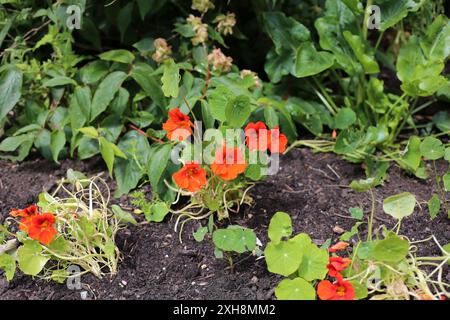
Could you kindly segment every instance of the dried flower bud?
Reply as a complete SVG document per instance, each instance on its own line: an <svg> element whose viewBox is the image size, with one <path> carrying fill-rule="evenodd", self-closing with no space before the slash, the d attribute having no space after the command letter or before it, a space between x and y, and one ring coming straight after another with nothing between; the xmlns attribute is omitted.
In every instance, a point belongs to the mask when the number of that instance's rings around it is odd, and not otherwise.
<svg viewBox="0 0 450 320"><path fill-rule="evenodd" d="M213 69L215 70L219 70L223 72L227 72L230 70L232 63L233 59L230 57L225 56L222 52L220 48L218 48L211 51L213 52L209 54L207 58L208 59L208 63L213 65Z"/></svg>
<svg viewBox="0 0 450 320"><path fill-rule="evenodd" d="M250 70L244 69L240 71L240 76L243 80L246 76L250 76L253 78L254 82L253 88L254 86L255 90L256 88L260 88L262 85L260 80L257 74L257 73L254 72Z"/></svg>
<svg viewBox="0 0 450 320"><path fill-rule="evenodd" d="M196 10L202 13L206 13L209 9L214 9L215 6L214 5L211 0L193 0L191 8L194 10Z"/></svg>
<svg viewBox="0 0 450 320"><path fill-rule="evenodd" d="M235 26L236 22L235 14L233 13L229 13L229 12L225 15L226 14L221 14L216 17L213 23L217 23L217 30L222 34L225 36L229 34L233 34L233 27Z"/></svg>
<svg viewBox="0 0 450 320"><path fill-rule="evenodd" d="M160 63L169 58L171 53L172 53L171 46L167 44L166 40L162 38L158 38L154 40L155 51L152 57L156 62Z"/></svg>
<svg viewBox="0 0 450 320"><path fill-rule="evenodd" d="M195 16L191 14L186 20L193 28L193 29L196 33L196 35L190 39L193 45L197 45L206 42L208 38L207 25L207 24L202 23L202 21L200 17L195 17Z"/></svg>

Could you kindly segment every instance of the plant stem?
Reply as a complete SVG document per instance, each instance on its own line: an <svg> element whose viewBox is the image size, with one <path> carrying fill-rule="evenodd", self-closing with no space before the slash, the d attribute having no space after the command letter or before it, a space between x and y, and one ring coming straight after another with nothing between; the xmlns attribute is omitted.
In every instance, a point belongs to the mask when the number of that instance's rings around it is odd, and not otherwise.
<svg viewBox="0 0 450 320"><path fill-rule="evenodd" d="M375 195L372 189L370 189L371 197L371 214L368 223L368 241L372 241L373 220L374 219L375 209Z"/></svg>

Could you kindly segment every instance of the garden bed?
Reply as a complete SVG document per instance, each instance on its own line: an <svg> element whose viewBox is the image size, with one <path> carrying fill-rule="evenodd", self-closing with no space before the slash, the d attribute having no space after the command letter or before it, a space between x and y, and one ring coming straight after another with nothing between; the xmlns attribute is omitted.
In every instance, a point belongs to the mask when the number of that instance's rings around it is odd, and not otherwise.
<svg viewBox="0 0 450 320"><path fill-rule="evenodd" d="M66 285L34 280L28 276L20 274L9 283L0 274L0 299L81 299L82 293L90 299L273 299L273 289L281 278L267 272L265 261L246 254L234 257L235 271L230 270L227 261L215 259L212 241L195 242L191 233L199 226L189 222L183 233L183 243L179 242L178 235L174 230L174 220L167 219L162 223L143 223L136 227L130 226L119 233L118 244L124 256L116 276L100 279L90 276L82 276L83 290L69 290ZM276 211L290 212L296 232L307 232L318 245L330 238L337 239L339 229L349 230L355 222L348 212L348 208L360 206L367 214L370 209L370 195L363 193L357 193L346 187L352 180L364 178L364 171L360 165L354 165L340 159L335 154L313 154L309 149L295 150L282 158L280 172L254 187L250 193L256 201L254 207L242 209L239 215L232 216L232 223L253 228L263 244L267 244L267 228L270 219ZM107 173L100 158L83 163L65 159L60 166L48 161L37 159L18 164L0 161L0 221L4 220L11 208L21 208L33 203L42 189L51 190L70 167L88 174ZM421 205L417 206L414 214L404 219L401 233L413 241L427 238L433 234L443 245L450 240L450 220L442 213L432 221L425 204L436 190L432 178L426 181L416 180L394 165L390 170L388 179L383 186L376 189L376 214L375 227L382 222L391 228L396 223L381 210L382 199L393 194L406 191L413 193ZM440 255L439 249L430 241L420 247L420 254ZM132 209L127 196L117 199L124 209ZM444 272L444 281L450 281L450 273L448 267ZM115 188L115 183L110 181L111 190Z"/></svg>

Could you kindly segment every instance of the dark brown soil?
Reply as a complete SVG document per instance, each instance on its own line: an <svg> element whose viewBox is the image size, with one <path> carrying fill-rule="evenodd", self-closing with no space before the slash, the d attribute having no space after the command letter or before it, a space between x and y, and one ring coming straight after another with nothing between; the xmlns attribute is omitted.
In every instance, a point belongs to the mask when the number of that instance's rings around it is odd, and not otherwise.
<svg viewBox="0 0 450 320"><path fill-rule="evenodd" d="M144 224L122 230L117 240L123 256L117 276L97 279L92 276L82 277L83 289L79 291L69 289L64 285L41 281L18 273L12 282L8 283L0 272L0 299L81 299L81 292L86 290L88 299L269 299L273 297L273 289L280 278L267 272L263 258L257 261L251 254L235 257L235 272L231 272L226 261L215 259L209 238L199 244L193 239L192 233L199 225L188 224L184 232L182 245L178 239L178 234L173 230L174 222ZM337 239L336 226L348 231L355 222L348 213L348 208L361 206L367 215L371 207L369 194L361 194L344 187L354 179L364 178L361 166L349 164L332 154L314 154L308 150L295 150L282 159L280 172L254 188L251 193L256 203L252 208L246 208L231 219L232 223L247 226L254 229L263 244L267 243L267 226L273 214L278 211L291 213L296 232L307 232L318 245L330 238ZM43 160L34 160L17 165L0 161L0 222L4 219L12 207L24 207L35 202L38 195L43 189L51 189L70 167L91 174L105 171L100 161L95 159L84 163L66 160L59 166ZM394 225L393 220L383 213L381 207L382 198L404 191L413 192L421 204L413 215L403 221L401 232L412 240L426 239L433 233L442 244L450 242L450 221L443 212L434 220L430 219L425 203L436 190L433 181L420 181L408 176L394 165L390 170L390 180L376 190L377 206L376 227L385 224L390 227ZM439 249L430 242L421 246L420 253L427 255L439 255ZM129 199L122 197L118 203L130 207ZM446 270L446 280L450 283L450 273Z"/></svg>

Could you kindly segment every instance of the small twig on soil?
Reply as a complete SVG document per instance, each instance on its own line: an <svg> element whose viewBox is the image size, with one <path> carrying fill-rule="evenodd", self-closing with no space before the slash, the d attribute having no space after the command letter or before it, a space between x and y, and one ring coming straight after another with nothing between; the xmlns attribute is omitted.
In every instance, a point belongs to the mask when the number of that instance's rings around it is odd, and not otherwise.
<svg viewBox="0 0 450 320"><path fill-rule="evenodd" d="M339 174L328 164L327 165L327 166L330 170L331 171L335 174L338 179L341 180L341 178Z"/></svg>
<svg viewBox="0 0 450 320"><path fill-rule="evenodd" d="M325 176L328 179L334 181L335 181L337 180L326 173L326 172L320 169L312 167L313 166L306 166L313 170L318 172Z"/></svg>

